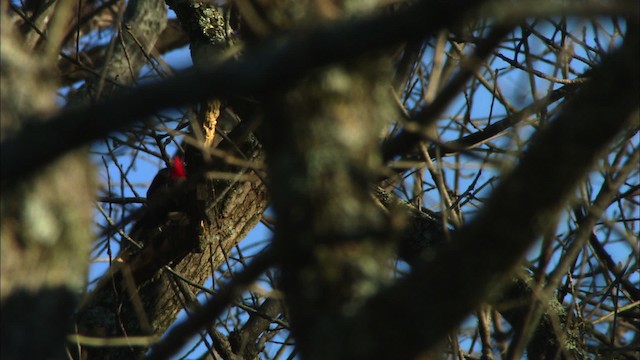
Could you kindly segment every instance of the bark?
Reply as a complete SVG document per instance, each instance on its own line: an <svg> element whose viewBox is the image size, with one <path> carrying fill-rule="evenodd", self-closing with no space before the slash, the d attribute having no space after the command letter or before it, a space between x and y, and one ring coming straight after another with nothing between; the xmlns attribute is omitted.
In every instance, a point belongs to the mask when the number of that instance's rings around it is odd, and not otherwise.
<svg viewBox="0 0 640 360"><path fill-rule="evenodd" d="M65 357L65 336L71 329L71 318L79 292L84 285L88 263L91 232L94 187L92 170L87 161L86 151L81 150L63 156L33 172L19 183L2 183L0 206L1 220L0 296L2 317L0 354L3 359L56 359ZM0 15L2 53L0 72L1 80L0 103L1 135L5 139L26 126L30 118L51 114L56 108L55 100L57 87L53 70L41 52L27 46L35 44L36 36L26 43L3 9ZM39 143L30 143L30 147L38 147Z"/></svg>
<svg viewBox="0 0 640 360"><path fill-rule="evenodd" d="M328 27L312 28L302 36L297 33L274 35L249 50L243 60L225 62L193 71L188 71L157 83L141 85L107 101L70 110L53 117L51 122L63 129L58 131L50 126L32 126L2 143L0 167L9 181L16 181L33 169L80 145L101 138L107 132L119 130L126 125L158 110L204 100L217 96L233 99L237 97L271 94L291 84L312 71L339 61L346 61L384 48L398 46L398 43L407 39L425 36L453 23L461 17L460 7L452 3L433 0L417 3L395 14L388 14L340 22ZM27 133L32 133L46 150L34 151L24 146L21 141L28 137ZM460 5L468 11L475 9L482 2L470 1ZM12 160L15 154L23 154L25 160L21 166ZM65 141L51 141L50 133L61 133ZM90 127L83 120L89 116L93 119Z"/></svg>
<svg viewBox="0 0 640 360"><path fill-rule="evenodd" d="M340 330L342 323L390 281L387 262L392 255L395 245L388 215L380 210L369 191L369 185L381 170L382 164L377 147L380 134L387 119L394 115L389 86L391 79L390 55L381 51L315 71L281 92L277 92L266 100L268 123L267 146L270 177L273 191L273 205L277 215L275 246L281 254L282 285L293 332L301 357L308 359L334 359L342 356L346 344ZM268 21L278 28L293 31L309 26L328 23L338 18L371 13L374 9L365 2L351 2L314 8L309 2L285 2L265 10Z"/></svg>
<svg viewBox="0 0 640 360"><path fill-rule="evenodd" d="M267 204L266 189L259 176L250 181L214 181L206 178L206 171L215 171L251 174L249 170L227 165L221 160L211 160L205 150L187 145L185 156L188 164L189 182L182 190L186 192L187 220L170 224L163 233L151 228L136 236L143 244L142 250L130 245L119 257L125 259L124 264L115 264L81 309L78 318L80 333L91 336L161 336L175 320L180 310L196 305L194 295L219 266L225 263L230 252L258 222ZM220 9L208 3L182 3L172 5L189 36L195 63L214 62L228 46L224 18ZM220 143L219 149L231 152L248 161L261 161L263 157L261 147L255 138L240 130L229 135L233 142ZM86 358L105 359L131 359L143 356L147 346L85 348ZM210 138L202 139L205 144L217 144L221 141L213 141L213 132L205 130L214 128L220 114L220 102L205 101L198 116L200 131ZM250 118L250 111L242 111Z"/></svg>
<svg viewBox="0 0 640 360"><path fill-rule="evenodd" d="M206 214L204 234L197 234L198 226L194 228L193 223L177 226L164 233L149 239L143 249L129 255L124 265L115 269L116 273L111 279L108 274L102 286L92 294L87 304L81 311L78 318L81 333L93 336L160 336L174 322L178 312L186 307L195 306L194 295L219 266L224 264L232 249L260 219L267 202L264 185L259 182L220 182L213 187L210 194L224 194L206 202L211 207ZM145 351L146 346L107 348L87 348L88 358L103 359L131 359L140 357ZM201 252L194 251L194 236L201 236L206 241Z"/></svg>
<svg viewBox="0 0 640 360"><path fill-rule="evenodd" d="M629 25L629 32L622 49L612 54L594 71L592 80L564 108L558 118L536 137L516 168L510 173L496 190L482 212L456 235L450 244L433 259L417 269L408 277L379 295L360 312L345 332L352 344L343 356L347 358L410 358L436 344L480 303L495 296L538 235L545 231L578 183L585 176L605 147L628 125L637 109L637 97L640 93L640 75L636 65L638 58L638 40L637 27ZM606 118L607 126L601 121Z"/></svg>
<svg viewBox="0 0 640 360"><path fill-rule="evenodd" d="M82 51L74 57L80 58L80 62L71 57L63 57L58 63L58 69L61 75L61 85L68 86L80 81L94 78L105 64L109 46L107 43L106 45L98 45ZM175 50L188 44L188 40L186 34L179 26L176 19L170 19L166 26L158 36L158 40L152 50L152 55L163 54Z"/></svg>
<svg viewBox="0 0 640 360"><path fill-rule="evenodd" d="M279 256L293 329L302 355L308 358L402 358L423 355L475 307L503 292L502 300L524 303L504 315L515 327L527 320L532 287L511 280L510 272L536 236L542 232L605 146L637 111L638 83L637 28L633 28L621 52L613 54L549 128L541 132L478 218L454 235L454 242L444 245L442 227L437 218L406 206L379 189L369 190L381 173L382 163L376 146L383 122L391 116L389 60L384 51L348 55L348 61L286 57L303 62L275 66L276 70L292 65L291 74L269 74L269 65L247 75L265 75L252 86L228 84L232 95L255 88L263 95L268 116L266 137L274 204L279 217L275 250ZM154 336L165 332L180 309L194 304L194 294L258 220L268 200L262 181L210 181L204 175L209 169L240 173L250 171L218 162L209 163L206 151L188 147L187 154L196 174L187 186L190 209L186 222L174 222L163 231L140 235L145 248L121 254L124 264L118 264L81 307L77 317L80 333L95 336ZM22 184L2 182L2 314L2 357L60 357L70 312L74 305L74 295L85 276L88 229L92 188L84 151L63 156L46 168L36 168ZM28 51L6 39L3 22L3 68L2 129L14 134L25 118L39 117L52 111L55 86L43 74L50 69L28 58ZM209 2L198 3L176 2L173 6L190 34L196 64L206 67L219 60L220 50L208 35L227 41L228 31L220 28L222 19ZM343 9L332 3L282 1L281 7L262 9L263 23L251 29L299 29L299 24L319 25L354 11L346 1ZM140 37L113 54L112 62L120 73L105 69L105 77L86 86L98 98L118 91L109 81L132 82L156 33L141 22ZM269 326L270 320L253 316L246 326L223 341L219 351L229 358L254 358L259 350L254 341ZM164 94L176 93L174 103L204 99L198 118L209 143L217 145L212 133L224 104L201 94L224 94L222 85L196 96L179 95L187 88L168 89ZM256 124L255 107L242 108L240 99L231 99L244 123L231 136L249 161L263 161L262 146L246 132ZM544 316L529 348L530 358L554 357L565 346L556 335L552 317ZM478 144L523 118L515 114L485 131L442 146L443 155ZM102 358L135 358L144 353L144 345L114 349L85 349L77 357ZM398 254L413 266L413 274L391 286L387 262L397 250ZM262 303L267 318L282 310L275 300ZM141 107L127 115L131 117L156 109L158 105L132 103ZM408 226L399 233L398 208L408 219ZM237 289L218 303L221 310L241 291ZM566 321L560 309L551 307L561 322ZM566 325L569 340L573 340L573 324ZM389 158L407 149L387 151ZM233 147L224 141L221 145L226 151ZM42 340L34 348L32 336ZM219 69L242 69L231 65ZM146 13L157 20L159 13ZM212 315L200 323L214 321Z"/></svg>

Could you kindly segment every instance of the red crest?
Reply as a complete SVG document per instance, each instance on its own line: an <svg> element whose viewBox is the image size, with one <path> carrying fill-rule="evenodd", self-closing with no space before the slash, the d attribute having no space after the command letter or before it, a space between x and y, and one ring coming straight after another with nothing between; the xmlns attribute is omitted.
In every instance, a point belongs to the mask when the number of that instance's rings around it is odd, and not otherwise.
<svg viewBox="0 0 640 360"><path fill-rule="evenodd" d="M180 156L174 156L172 159L172 164L170 172L170 177L171 179L175 179L186 178L187 177L185 165L183 158Z"/></svg>

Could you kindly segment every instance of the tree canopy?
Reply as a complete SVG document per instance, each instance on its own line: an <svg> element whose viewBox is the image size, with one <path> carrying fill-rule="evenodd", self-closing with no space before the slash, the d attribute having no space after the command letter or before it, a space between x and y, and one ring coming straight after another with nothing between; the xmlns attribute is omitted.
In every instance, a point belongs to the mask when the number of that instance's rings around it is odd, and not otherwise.
<svg viewBox="0 0 640 360"><path fill-rule="evenodd" d="M294 359L634 359L640 346L640 295L638 274L640 123L640 29L638 5L630 1L466 1L157 0L11 1L2 2L0 70L1 265L2 359ZM146 199L146 189L160 170L165 184ZM186 180L162 169L178 164L186 163Z"/></svg>

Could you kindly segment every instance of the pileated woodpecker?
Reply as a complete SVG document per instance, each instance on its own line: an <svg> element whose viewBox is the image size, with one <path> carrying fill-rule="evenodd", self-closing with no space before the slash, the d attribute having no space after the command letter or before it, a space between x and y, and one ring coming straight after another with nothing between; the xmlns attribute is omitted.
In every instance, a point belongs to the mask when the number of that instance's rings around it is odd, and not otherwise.
<svg viewBox="0 0 640 360"><path fill-rule="evenodd" d="M182 212L184 196L176 193L182 183L186 180L187 176L184 160L181 156L173 156L170 167L161 169L154 178L150 186L147 191L147 207L141 218L135 224L131 232L132 237L136 238L141 235L141 230L148 229L158 229L167 223L171 213Z"/></svg>
<svg viewBox="0 0 640 360"><path fill-rule="evenodd" d="M180 185L187 177L185 165L183 158L177 155L172 158L172 162L170 167L161 169L154 178L150 186L147 191L147 202L152 203L161 198L162 194Z"/></svg>

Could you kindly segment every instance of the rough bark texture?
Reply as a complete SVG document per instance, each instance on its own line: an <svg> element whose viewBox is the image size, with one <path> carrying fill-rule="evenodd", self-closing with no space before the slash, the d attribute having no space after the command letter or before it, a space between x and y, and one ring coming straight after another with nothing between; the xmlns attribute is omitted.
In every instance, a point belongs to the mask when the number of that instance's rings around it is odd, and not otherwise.
<svg viewBox="0 0 640 360"><path fill-rule="evenodd" d="M125 12L120 37L117 42L112 55L106 59L107 63L103 69L107 72L103 76L124 85L134 84L143 65L147 64L149 56L160 34L165 29L167 22L165 4L159 0L137 0L129 3ZM100 93L102 89L98 88L92 90ZM101 80L98 85L102 87Z"/></svg>
<svg viewBox="0 0 640 360"><path fill-rule="evenodd" d="M66 57L60 60L58 64L58 69L62 76L61 85L67 86L79 81L90 79L95 76L94 68L101 68L104 66L109 45L105 44L92 47L86 51L82 51L78 56L82 61L78 63L72 59ZM189 43L186 34L180 27L176 19L169 19L167 25L158 36L158 40L152 50L154 55L163 54L181 47Z"/></svg>
<svg viewBox="0 0 640 360"><path fill-rule="evenodd" d="M162 335L175 320L180 310L194 305L195 295L200 289L184 281L202 286L218 267L224 264L233 248L258 223L267 204L266 188L258 176L252 181L211 181L202 174L209 170L228 172L246 173L246 169L226 165L221 161L211 163L201 150L187 145L185 157L189 166L190 180L186 187L187 195L188 221L173 224L164 232L151 231L147 234L139 234L138 238L143 240L144 249L130 248L120 256L126 259L125 264L112 266L112 275L108 274L80 311L78 319L81 334L92 336L127 336ZM209 3L192 3L182 2L178 4L171 3L189 36L195 64L204 64L216 61L228 46L225 20L220 10ZM141 357L146 349L145 345L127 347L85 348L85 358L102 359L124 359ZM227 142L220 145L249 161L262 161L261 145L252 137L242 134L236 137L233 133L229 135L236 142L235 147ZM203 114L209 107L204 104L199 119L209 119L212 114ZM220 109L218 102L217 111L213 120L217 121ZM208 134L203 127L202 132ZM200 123L205 126L212 124Z"/></svg>
<svg viewBox="0 0 640 360"><path fill-rule="evenodd" d="M114 268L119 270L112 280L107 279L102 288L95 292L79 316L80 332L86 335L101 336L122 336L161 335L174 321L179 311L194 304L194 296L200 289L186 283L183 278L201 286L226 259L232 249L260 219L267 202L264 185L259 182L239 182L225 183L221 182L212 188L211 195L216 200L208 200L207 204L212 206L206 214L204 234L198 235L191 223L170 228L167 232L148 240L143 249L130 256L124 266ZM103 359L131 359L140 357L147 347L141 346L88 349L88 358ZM206 241L201 252L194 252L194 236L200 236ZM128 273L134 281L128 282ZM214 194L224 194L215 198ZM261 153L254 149L255 154Z"/></svg>
<svg viewBox="0 0 640 360"><path fill-rule="evenodd" d="M335 359L343 356L345 338L339 329L344 320L359 311L363 303L390 280L387 264L394 247L388 216L380 210L369 191L369 183L375 178L382 166L377 148L379 136L386 119L392 115L390 95L390 62L387 55L380 51L346 63L334 65L314 72L287 89L266 100L270 133L267 144L274 208L278 217L276 229L276 248L282 252L282 286L286 296L288 315L300 354L307 359ZM276 27L290 31L347 16L362 15L373 10L370 3L355 1L316 7L307 2L284 1L266 10L268 18Z"/></svg>
<svg viewBox="0 0 640 360"><path fill-rule="evenodd" d="M23 359L62 358L64 354L65 335L71 328L70 318L76 303L77 294L85 282L91 235L91 218L94 187L91 168L88 163L85 151L80 150L66 155L32 173L28 178L17 184L2 183L0 206L1 218L0 296L2 317L1 355L2 359ZM49 64L43 54L27 45L35 45L35 40L25 42L3 10L0 21L2 28L0 41L2 45L0 75L1 79L0 102L1 135L5 138L20 129L30 117L42 116L55 111L56 84ZM27 35L31 40L38 37ZM30 145L37 148L37 142Z"/></svg>
<svg viewBox="0 0 640 360"><path fill-rule="evenodd" d="M158 36L166 25L166 10L163 2L156 0L141 0L129 2L121 26L122 32L119 39L107 53L104 65L98 72L100 76L90 77L87 81L70 99L70 106L89 103L108 97L113 94L123 90L122 86L130 85L134 83L142 67L148 63L149 54L157 40ZM82 331L90 326L78 321L79 318L92 324L103 322L102 329L118 325L114 321L110 321L109 317L99 311L99 307L88 306L83 299L83 306L78 317L74 329L69 329L69 334L78 332L82 335L92 335ZM74 344L69 347L71 355L77 358L91 358L91 353L82 350L82 346ZM111 306L108 311L113 312L115 307Z"/></svg>
<svg viewBox="0 0 640 360"><path fill-rule="evenodd" d="M301 356L308 358L382 359L422 357L484 301L491 301L516 330L533 339L527 348L529 359L581 358L579 330L556 301L547 306L532 285L509 275L535 238L558 217L558 210L604 148L638 111L638 25L632 22L623 49L606 58L591 80L534 139L514 171L509 174L477 217L452 235L452 242L444 242L443 226L436 217L404 204L393 195L371 186L380 177L379 136L382 125L392 114L389 95L391 66L384 52L348 55L350 60L321 67L303 55L289 57L293 71L260 72L259 61L243 70L256 76L257 87L229 84L232 95L259 88L269 117L265 131L278 221L274 251L281 266L283 287L289 307L285 309ZM262 181L212 181L203 174L212 169L248 175L248 170L210 161L206 151L187 146L186 156L194 174L187 187L188 216L134 237L144 248L129 247L78 310L75 330L69 324L77 290L85 279L92 185L84 151L69 154L33 173L21 184L2 182L2 358L62 358L66 332L102 337L156 336L165 332L181 309L195 305L194 294L258 220L268 201ZM45 115L53 110L55 85L48 80L48 68L8 33L2 20L2 136L21 127L23 118ZM165 21L164 4L155 0L130 1L122 33L101 77L87 83L85 94L100 100L135 78ZM280 0L257 12L262 22L247 24L256 39L275 30L294 31L366 11L363 1L328 2ZM231 42L228 20L211 2L169 1L190 36L195 64L205 66L218 61ZM226 337L209 327L215 350L225 358L256 358L261 350L257 339L283 309L278 299L266 299L260 309L267 318L252 313L245 326ZM212 309L191 328L209 325L274 259L268 258L225 288L208 303ZM75 345L68 348L76 358L116 359L139 358L147 348L143 346L93 348ZM476 144L520 120L522 114L515 114L481 131L440 147L441 155ZM224 106L244 103L237 98L225 103L214 99L201 104L199 116L207 144L217 145L212 132ZM262 146L244 129L230 135L247 161L262 161ZM412 273L391 285L389 260L396 254L412 266ZM255 107L235 108L246 128L253 128ZM31 31L26 42L36 49L48 45ZM185 340L197 332L189 329L181 335ZM224 94L225 89L208 92L201 88L196 92ZM175 104L194 99L176 96ZM621 278L630 293L638 290ZM236 149L222 141L225 150Z"/></svg>

